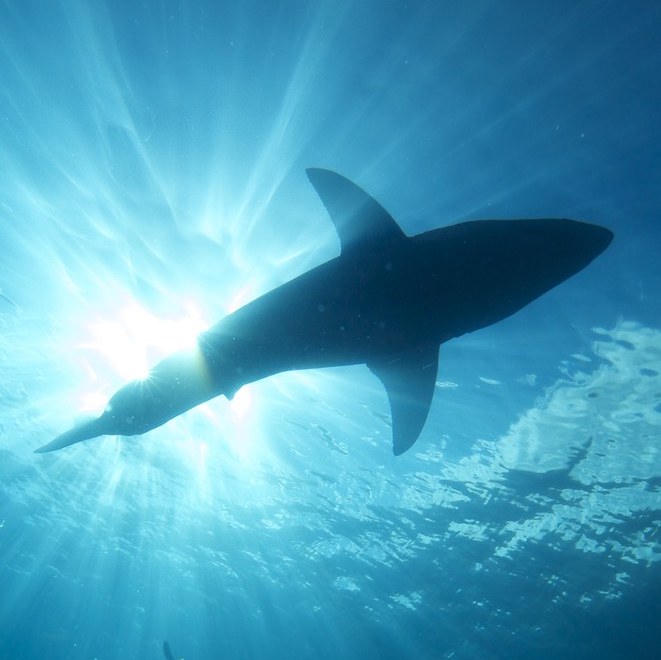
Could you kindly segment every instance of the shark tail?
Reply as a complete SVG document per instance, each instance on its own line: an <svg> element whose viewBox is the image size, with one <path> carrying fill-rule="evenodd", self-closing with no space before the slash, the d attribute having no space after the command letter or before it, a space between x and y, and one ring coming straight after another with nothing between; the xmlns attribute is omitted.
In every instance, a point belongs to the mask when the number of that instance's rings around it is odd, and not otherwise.
<svg viewBox="0 0 661 660"><path fill-rule="evenodd" d="M50 442L35 450L35 453L46 453L58 450L85 440L87 440L104 434L103 425L104 420L103 415L100 417L88 419L76 425L71 429L60 435Z"/></svg>

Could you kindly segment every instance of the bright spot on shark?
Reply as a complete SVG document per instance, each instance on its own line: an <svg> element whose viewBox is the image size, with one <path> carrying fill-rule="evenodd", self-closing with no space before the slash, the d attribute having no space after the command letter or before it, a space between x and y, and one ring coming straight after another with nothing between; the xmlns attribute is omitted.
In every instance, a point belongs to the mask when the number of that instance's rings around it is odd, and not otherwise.
<svg viewBox="0 0 661 660"><path fill-rule="evenodd" d="M184 304L184 313L175 318L162 318L148 311L132 298L117 313L92 319L87 326L85 334L87 338L78 345L86 352L83 364L91 379L97 386L81 394L82 409L86 411L102 411L110 397L104 386L98 386L111 380L126 381L146 379L152 366L171 353L195 347L198 335L209 325L193 301Z"/></svg>
<svg viewBox="0 0 661 660"><path fill-rule="evenodd" d="M111 320L99 318L90 323L89 330L91 341L82 345L99 353L114 372L124 380L145 379L149 374L149 370L154 363L173 352L195 347L197 337L208 325L193 304L188 305L187 314L180 318L172 319L159 318L146 310L134 301L132 301Z"/></svg>
<svg viewBox="0 0 661 660"><path fill-rule="evenodd" d="M167 356L180 351L194 348L197 344L197 337L211 325L194 302L189 301L182 304L182 311L178 316L162 317L150 312L132 297L118 311L91 319L85 328L86 339L77 345L85 352L81 362L91 381L82 390L79 397L79 408L84 419L91 413L98 414L106 408L116 381L144 380L149 378L151 368ZM226 403L232 415L237 442L231 443L235 453L246 458L253 443L249 441L254 433L252 414L255 402L249 388L241 388L233 399ZM199 413L207 425L219 426L215 411L205 404L198 407ZM199 444L193 452L199 471L206 462L208 448L205 443Z"/></svg>

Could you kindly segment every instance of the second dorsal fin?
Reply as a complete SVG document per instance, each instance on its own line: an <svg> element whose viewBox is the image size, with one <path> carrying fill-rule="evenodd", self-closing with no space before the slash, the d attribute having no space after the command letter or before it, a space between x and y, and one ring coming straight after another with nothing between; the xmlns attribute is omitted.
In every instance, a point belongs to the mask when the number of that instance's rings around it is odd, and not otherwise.
<svg viewBox="0 0 661 660"><path fill-rule="evenodd" d="M405 234L386 210L368 194L359 187L341 175L325 169L311 168L306 170L308 177L328 211L340 239L342 254L359 248L364 249L370 245L392 244L406 238Z"/></svg>

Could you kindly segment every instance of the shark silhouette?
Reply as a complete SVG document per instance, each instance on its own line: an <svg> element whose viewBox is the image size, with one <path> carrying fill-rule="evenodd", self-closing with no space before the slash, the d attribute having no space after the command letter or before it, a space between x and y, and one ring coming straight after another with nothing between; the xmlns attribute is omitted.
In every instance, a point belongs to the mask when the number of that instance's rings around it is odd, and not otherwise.
<svg viewBox="0 0 661 660"><path fill-rule="evenodd" d="M169 643L166 641L164 641L163 646L163 653L166 660L175 660L175 658L171 650Z"/></svg>
<svg viewBox="0 0 661 660"><path fill-rule="evenodd" d="M199 404L221 394L231 398L241 386L284 371L365 363L384 385L391 408L393 452L399 456L414 444L426 421L435 387L440 344L506 318L585 267L609 245L614 235L603 227L566 219L510 220L480 220L461 223L407 237L386 210L366 192L339 174L323 169L308 169L307 174L330 215L340 239L342 254L243 306L200 335L194 350L174 354L153 367L147 379L127 383L111 398L103 414L80 424L35 451L48 452L101 435L132 435L145 433Z"/></svg>
<svg viewBox="0 0 661 660"><path fill-rule="evenodd" d="M164 657L168 660L175 660L168 642L164 641L163 645L163 649Z"/></svg>

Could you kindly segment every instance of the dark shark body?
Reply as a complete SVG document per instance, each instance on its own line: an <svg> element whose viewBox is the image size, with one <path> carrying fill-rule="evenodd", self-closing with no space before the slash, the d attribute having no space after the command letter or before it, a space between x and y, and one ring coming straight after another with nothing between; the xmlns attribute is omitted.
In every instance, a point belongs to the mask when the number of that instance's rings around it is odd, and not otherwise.
<svg viewBox="0 0 661 660"><path fill-rule="evenodd" d="M176 354L156 365L146 380L129 383L113 395L103 415L63 434L37 451L47 452L102 434L132 435L148 431L204 401L224 393L230 399L241 386L283 371L365 363L383 382L391 405L394 454L401 454L415 442L426 420L435 386L440 344L508 317L550 289L584 268L610 244L613 233L602 227L565 219L471 221L407 237L388 213L374 199L345 178L328 170L310 169L308 175L329 212L341 240L341 255L281 286L232 313L200 336L196 350Z"/></svg>
<svg viewBox="0 0 661 660"><path fill-rule="evenodd" d="M168 642L164 641L163 645L163 649L164 657L168 660L175 660Z"/></svg>

